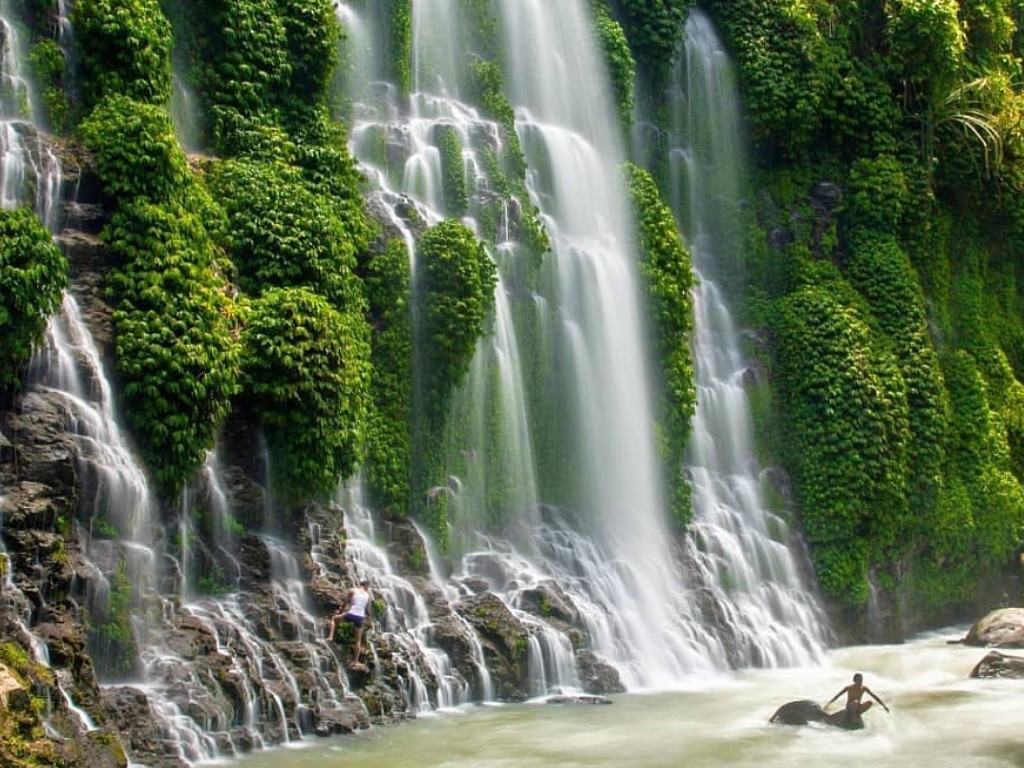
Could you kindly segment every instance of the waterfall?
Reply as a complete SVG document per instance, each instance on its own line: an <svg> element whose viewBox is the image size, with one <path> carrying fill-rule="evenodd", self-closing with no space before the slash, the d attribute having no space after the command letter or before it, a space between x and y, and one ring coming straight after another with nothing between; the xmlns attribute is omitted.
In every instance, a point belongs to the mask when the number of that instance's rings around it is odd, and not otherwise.
<svg viewBox="0 0 1024 768"><path fill-rule="evenodd" d="M567 502L576 509L576 526L538 532L542 535L585 538L568 546L574 560L548 560L546 567L569 572L598 610L590 615L596 650L618 666L627 685L649 687L678 683L684 676L720 665L723 650L700 626L670 547L654 436L651 377L630 207L617 176L626 156L601 58L591 36L580 31L593 28L584 2L499 2L507 60L505 67L509 96L516 109L516 124L529 165L528 186L545 219L554 247L546 268L537 336L552 339L552 353L544 367L558 373L556 421L542 429L563 436L554 443L566 456L564 470L576 479Z"/></svg>
<svg viewBox="0 0 1024 768"><path fill-rule="evenodd" d="M673 178L680 181L672 200L684 224L699 280L694 295L696 333L694 355L698 402L687 459L694 513L689 542L702 577L735 637L734 662L742 665L791 666L816 662L822 656L826 619L800 574L787 523L765 500L773 474L760 466L754 445L748 387L754 372L741 350L740 335L716 278L725 275L737 263L742 247L739 236L741 176L744 156L739 101L728 57L707 16L694 8L686 23L683 51L676 68L673 104L677 106L672 134Z"/></svg>

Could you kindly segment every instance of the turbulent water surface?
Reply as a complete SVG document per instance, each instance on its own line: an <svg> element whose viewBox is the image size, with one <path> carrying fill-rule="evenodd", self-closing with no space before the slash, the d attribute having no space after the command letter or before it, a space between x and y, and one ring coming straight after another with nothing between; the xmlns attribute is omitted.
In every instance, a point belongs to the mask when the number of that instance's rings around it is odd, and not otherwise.
<svg viewBox="0 0 1024 768"><path fill-rule="evenodd" d="M973 680L967 676L986 651L946 643L965 634L951 629L896 646L861 646L832 651L821 667L753 671L694 681L691 689L668 693L617 696L612 706L562 706L533 704L479 707L431 716L399 727L373 729L359 736L303 743L300 748L264 752L239 762L240 768L308 768L358 766L362 768L536 768L551 766L605 768L680 766L716 766L772 768L820 765L927 766L931 768L1006 768L1024 766L1024 738L1019 730L1022 682L1010 680ZM865 715L866 730L847 732L815 725L800 727L767 724L776 706L791 699L812 698L824 703L847 683L854 671L864 671L866 684L890 705L891 715L877 706Z"/></svg>

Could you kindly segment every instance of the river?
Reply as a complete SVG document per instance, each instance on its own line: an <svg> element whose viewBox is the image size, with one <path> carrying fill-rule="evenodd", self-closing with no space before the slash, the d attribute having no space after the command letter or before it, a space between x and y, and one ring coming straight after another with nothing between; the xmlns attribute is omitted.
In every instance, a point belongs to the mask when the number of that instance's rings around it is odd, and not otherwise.
<svg viewBox="0 0 1024 768"><path fill-rule="evenodd" d="M967 628L955 628L919 636L902 645L854 646L830 651L821 667L746 671L693 681L692 689L667 692L633 693L616 696L611 706L561 706L536 703L482 706L431 715L400 726L377 727L353 736L302 742L295 746L258 753L234 763L241 768L406 768L609 768L679 766L786 768L816 764L952 768L1020 768L1024 763L1021 704L1024 682L1012 680L973 680L967 675L987 651L946 642L963 637ZM861 732L848 732L817 725L797 726L770 725L767 721L777 706L791 699L812 698L823 704L848 683L854 672L863 671L866 684L890 706L891 715L876 705L865 717L867 727Z"/></svg>

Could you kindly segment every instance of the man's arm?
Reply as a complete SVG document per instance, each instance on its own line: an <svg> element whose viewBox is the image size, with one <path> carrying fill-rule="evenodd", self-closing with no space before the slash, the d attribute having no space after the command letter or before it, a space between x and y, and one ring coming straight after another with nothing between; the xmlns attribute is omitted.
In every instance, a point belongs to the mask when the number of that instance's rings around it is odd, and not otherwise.
<svg viewBox="0 0 1024 768"><path fill-rule="evenodd" d="M824 705L823 709L826 709L841 696L847 692L849 685L841 690Z"/></svg>
<svg viewBox="0 0 1024 768"><path fill-rule="evenodd" d="M869 688L865 687L864 689L866 693L872 697L876 701L888 712L890 711L886 704L875 694Z"/></svg>

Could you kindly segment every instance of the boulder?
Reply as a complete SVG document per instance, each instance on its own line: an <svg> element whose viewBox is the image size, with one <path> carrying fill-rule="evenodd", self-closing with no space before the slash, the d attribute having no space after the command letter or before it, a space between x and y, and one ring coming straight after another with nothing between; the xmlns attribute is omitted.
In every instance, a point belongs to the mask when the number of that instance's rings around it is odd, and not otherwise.
<svg viewBox="0 0 1024 768"><path fill-rule="evenodd" d="M965 645L977 647L1024 648L1024 608L1018 607L1012 607L992 611L972 626L963 641Z"/></svg>
<svg viewBox="0 0 1024 768"><path fill-rule="evenodd" d="M996 651L990 651L974 668L970 674L970 678L999 678L1024 679L1024 657L1006 655Z"/></svg>
<svg viewBox="0 0 1024 768"><path fill-rule="evenodd" d="M589 694L609 694L625 692L626 688L622 682L618 671L610 664L600 658L592 650L581 650L576 652L576 671L582 688Z"/></svg>
<svg viewBox="0 0 1024 768"><path fill-rule="evenodd" d="M819 722L825 720L826 714L818 702L808 699L789 701L779 707L771 717L769 722L793 725L804 725L810 722Z"/></svg>

